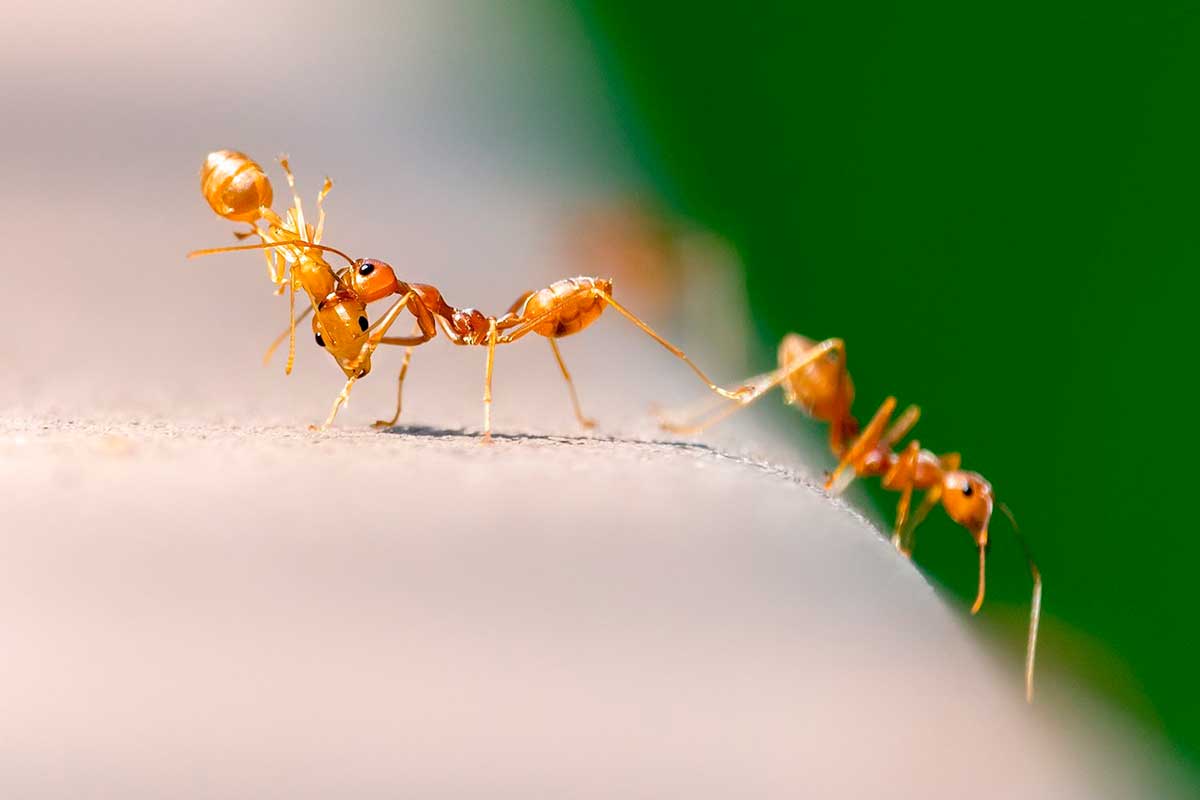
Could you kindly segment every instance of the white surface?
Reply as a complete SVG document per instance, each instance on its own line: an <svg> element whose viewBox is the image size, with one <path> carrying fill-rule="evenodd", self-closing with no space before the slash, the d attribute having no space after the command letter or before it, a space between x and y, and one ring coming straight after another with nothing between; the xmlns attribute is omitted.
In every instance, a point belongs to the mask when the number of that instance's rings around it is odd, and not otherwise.
<svg viewBox="0 0 1200 800"><path fill-rule="evenodd" d="M0 436L0 478L6 494L0 563L0 626L6 640L0 675L0 793L8 797L765 797L890 795L920 797L1150 797L1155 765L1101 717L1081 713L1067 685L1043 675L1038 706L1024 706L1017 658L993 664L958 613L944 606L916 571L861 519L790 472L699 446L572 437L502 437L490 448L454 431L309 433L298 427L273 428L7 421Z"/></svg>

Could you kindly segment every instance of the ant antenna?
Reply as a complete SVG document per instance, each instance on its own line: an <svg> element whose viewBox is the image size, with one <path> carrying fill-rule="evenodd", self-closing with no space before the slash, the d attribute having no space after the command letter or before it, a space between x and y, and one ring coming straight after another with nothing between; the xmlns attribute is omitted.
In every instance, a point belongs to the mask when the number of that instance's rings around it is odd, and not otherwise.
<svg viewBox="0 0 1200 800"><path fill-rule="evenodd" d="M1027 702L1032 703L1033 695L1033 678L1036 648L1041 606L1042 584L1040 573L1026 539L1021 533L1012 513L1004 503L999 503L999 508L1009 520L1016 538L1027 560L1033 582L1030 619L1026 658L1026 692Z"/></svg>
<svg viewBox="0 0 1200 800"><path fill-rule="evenodd" d="M282 331L271 344L263 357L263 366L267 366L272 358L274 353L283 342L287 339L294 329L294 326L290 326ZM295 324L303 321L314 309L310 306L295 318Z"/></svg>
<svg viewBox="0 0 1200 800"><path fill-rule="evenodd" d="M980 610L984 601L985 593L986 563L986 556L987 544L979 545L979 576L977 596L971 609L971 614L974 615Z"/></svg>
<svg viewBox="0 0 1200 800"><path fill-rule="evenodd" d="M335 253L340 256L352 266L357 262L343 252L333 247L309 242L299 239L292 239L276 242L272 242L214 248L193 251L187 254L188 259L222 253L291 246L303 249L313 249Z"/></svg>

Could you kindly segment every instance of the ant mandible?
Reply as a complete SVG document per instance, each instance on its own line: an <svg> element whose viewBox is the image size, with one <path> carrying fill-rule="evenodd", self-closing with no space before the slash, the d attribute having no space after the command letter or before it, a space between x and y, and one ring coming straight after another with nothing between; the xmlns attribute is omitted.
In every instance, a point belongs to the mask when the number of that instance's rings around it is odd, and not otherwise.
<svg viewBox="0 0 1200 800"><path fill-rule="evenodd" d="M989 543L989 524L995 502L992 487L980 474L961 470L961 456L955 453L938 456L912 441L899 454L892 448L914 428L920 416L919 408L911 405L889 426L897 402L889 396L862 432L850 412L854 391L846 364L844 341L836 338L817 343L792 333L780 342L777 370L746 380L749 389L738 403L715 411L710 404L687 422L659 421L663 428L678 433L698 433L757 400L778 385L782 387L786 403L799 407L807 415L830 424L830 450L841 460L824 485L827 490L842 492L854 477L881 477L884 489L900 492L892 541L898 551L911 559L916 529L939 503L949 517L969 532L979 552L979 583L971 614L981 610L985 594L986 554ZM1033 582L1025 671L1027 701L1032 702L1035 653L1040 614L1042 583L1034 558L1010 511L1004 504L998 506L1008 518L1027 561ZM913 491L926 492L916 511L909 517Z"/></svg>

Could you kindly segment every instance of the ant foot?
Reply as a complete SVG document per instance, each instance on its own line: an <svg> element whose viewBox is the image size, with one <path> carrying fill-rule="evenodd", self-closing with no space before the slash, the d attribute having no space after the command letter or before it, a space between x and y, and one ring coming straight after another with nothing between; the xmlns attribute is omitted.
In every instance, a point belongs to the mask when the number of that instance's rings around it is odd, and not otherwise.
<svg viewBox="0 0 1200 800"><path fill-rule="evenodd" d="M912 555L911 549L904 547L899 532L892 534L891 541L897 552L909 559L911 559Z"/></svg>
<svg viewBox="0 0 1200 800"><path fill-rule="evenodd" d="M663 430L671 430L671 424L669 420L667 411L656 403L651 403L648 408L648 412L655 420L659 428Z"/></svg>
<svg viewBox="0 0 1200 800"><path fill-rule="evenodd" d="M733 392L735 399L741 402L746 402L754 391L755 387L752 385L747 384L740 387Z"/></svg>
<svg viewBox="0 0 1200 800"><path fill-rule="evenodd" d="M669 411L656 404L652 404L649 409L656 422L659 429L665 432L680 435L692 435L698 433L699 428L684 423L673 421Z"/></svg>
<svg viewBox="0 0 1200 800"><path fill-rule="evenodd" d="M389 421L385 420L377 420L372 424L372 428L379 429L385 429L390 428L396 425L398 420L394 419Z"/></svg>

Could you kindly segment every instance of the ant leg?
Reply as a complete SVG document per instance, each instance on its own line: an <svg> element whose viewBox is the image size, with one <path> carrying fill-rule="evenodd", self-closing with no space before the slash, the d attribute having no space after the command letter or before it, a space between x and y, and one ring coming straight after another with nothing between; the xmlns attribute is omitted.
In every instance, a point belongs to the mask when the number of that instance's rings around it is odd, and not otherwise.
<svg viewBox="0 0 1200 800"><path fill-rule="evenodd" d="M294 324L304 320L308 315L312 313L313 309L310 305L299 316L295 318L295 323L282 331L271 344L264 355L263 360L263 365L266 366L279 346L290 333L294 332Z"/></svg>
<svg viewBox="0 0 1200 800"><path fill-rule="evenodd" d="M529 290L520 295L513 303L506 312L504 316L515 315L519 316L518 312L522 310L523 307L531 296L533 296L536 292Z"/></svg>
<svg viewBox="0 0 1200 800"><path fill-rule="evenodd" d="M906 436L918 422L920 415L920 408L915 405L910 405L906 409L888 429L880 441L888 447L892 447Z"/></svg>
<svg viewBox="0 0 1200 800"><path fill-rule="evenodd" d="M349 378L341 391L335 400L328 416L322 425L318 426L314 426L310 425L310 430L314 430L323 431L332 425L340 407L348 402L350 391L357 379L357 376Z"/></svg>
<svg viewBox="0 0 1200 800"><path fill-rule="evenodd" d="M840 359L836 388L837 405L838 413L829 421L830 427L829 441L831 452L839 459L844 452L846 447L846 437L857 433L857 422L851 413L852 399L852 392L851 383L848 372L847 359L844 348L839 351Z"/></svg>
<svg viewBox="0 0 1200 800"><path fill-rule="evenodd" d="M402 407L402 390L415 344L406 347L398 377L396 410L391 420L377 420L373 425L378 428L395 426L400 418ZM420 333L420 322L414 321L413 335Z"/></svg>
<svg viewBox="0 0 1200 800"><path fill-rule="evenodd" d="M770 373L747 379L739 391L744 390L739 402L706 419L707 412L692 417L700 420L691 424L673 424L660 420L660 425L663 429L678 433L698 433L722 420L759 399L776 386L783 384L796 373L830 352L844 352L844 342L839 339L829 339L811 347L799 358Z"/></svg>
<svg viewBox="0 0 1200 800"><path fill-rule="evenodd" d="M269 279L278 287L277 294L283 292L284 271L279 262L279 252L272 250L264 250L264 256L268 270ZM269 241L267 233L256 222L251 224L251 229L246 231L235 231L233 236L240 241L256 236L264 243Z"/></svg>
<svg viewBox="0 0 1200 800"><path fill-rule="evenodd" d="M940 486L934 486L925 494L913 515L905 530L900 530L901 525L896 525L901 537L897 549L910 558L915 547L915 533L918 526L922 524L929 514L940 502L942 491Z"/></svg>
<svg viewBox="0 0 1200 800"><path fill-rule="evenodd" d="M772 380L777 375L778 370L746 378L741 384L751 386L752 390L747 400L742 403L731 402L720 396L708 395L693 403L673 411L665 412L656 406L651 407L661 429L684 435L690 435L699 433L731 415L744 406L754 402L767 392L759 390L760 385Z"/></svg>
<svg viewBox="0 0 1200 800"><path fill-rule="evenodd" d="M308 232L304 217L301 200L296 190L296 183L287 156L280 156L279 162L285 173L289 187L292 193L293 203L293 217L295 224L295 234L302 239L308 239Z"/></svg>
<svg viewBox="0 0 1200 800"><path fill-rule="evenodd" d="M905 530L898 520L896 529L901 541L897 546L900 552L910 557L915 547L915 531L924 521L932 510L939 504L942 494L942 489L940 485L934 485L926 493L913 515L909 524ZM953 471L959 469L961 465L961 455L957 453L948 453L939 457L940 467L946 471Z"/></svg>
<svg viewBox="0 0 1200 800"><path fill-rule="evenodd" d="M272 281L277 287L276 294L282 293L285 280L290 276L290 266L282 257L281 253L275 250L263 250L267 261L269 276Z"/></svg>
<svg viewBox="0 0 1200 800"><path fill-rule="evenodd" d="M558 365L567 384L575 415L579 423L584 430L592 430L595 426L595 421L584 416L580 404L571 376L563 360L555 339L547 337L548 341Z"/></svg>
<svg viewBox="0 0 1200 800"><path fill-rule="evenodd" d="M878 444L883 433L884 428L896 406L896 401L894 397L887 397L870 422L842 458L839 464L826 481L825 487L827 491L833 489L839 478L845 470L855 464L865 455ZM841 485L838 490L844 490L845 486Z"/></svg>
<svg viewBox="0 0 1200 800"><path fill-rule="evenodd" d="M293 368L295 359L296 331L296 315L295 308L296 286L296 280L289 269L289 338L288 355L285 367L285 375L290 375Z"/></svg>
<svg viewBox="0 0 1200 800"><path fill-rule="evenodd" d="M513 317L510 311L503 319L497 321L497 330L507 329L506 333L498 339L498 344L506 344L514 342L534 331L542 324L558 313L556 309L551 309L531 319L523 321L519 318Z"/></svg>
<svg viewBox="0 0 1200 800"><path fill-rule="evenodd" d="M892 467L885 474L882 482L885 488L892 490L901 486L901 496L898 503L893 535L891 541L898 551L903 552L901 534L907 520L914 488L916 468L920 451L920 443L914 440L908 445Z"/></svg>
<svg viewBox="0 0 1200 800"><path fill-rule="evenodd" d="M902 548L901 530L906 520L910 505L913 491L913 487L910 481L905 487L898 502L895 525L891 541L894 547L900 552L907 556L911 557L911 552L907 552Z"/></svg>
<svg viewBox="0 0 1200 800"><path fill-rule="evenodd" d="M717 385L681 350L662 337L648 325L609 295L597 289L594 294L604 302L610 305L641 330L678 358L686 363L701 380L707 385L710 390L723 397L733 400L742 400L751 392L751 387L743 386L732 392L726 390Z"/></svg>
<svg viewBox="0 0 1200 800"><path fill-rule="evenodd" d="M491 414L492 392L492 380L495 349L497 341L497 323L493 317L489 320L488 343L488 349L485 370L485 383L483 400L484 404L484 430L481 442L486 444L491 443Z"/></svg>
<svg viewBox="0 0 1200 800"><path fill-rule="evenodd" d="M322 188L318 194L316 202L318 213L318 219L312 241L319 244L323 236L326 214L323 203L333 186L332 180L326 177Z"/></svg>
<svg viewBox="0 0 1200 800"><path fill-rule="evenodd" d="M368 338L355 362L352 366L356 368L366 358L373 354L380 344L415 345L432 338L432 334L424 335L418 340L414 337L386 337L387 332L410 302L419 307L422 313L427 313L416 293L410 289L383 314L375 323L370 326ZM420 317L418 311L413 311L414 315Z"/></svg>

